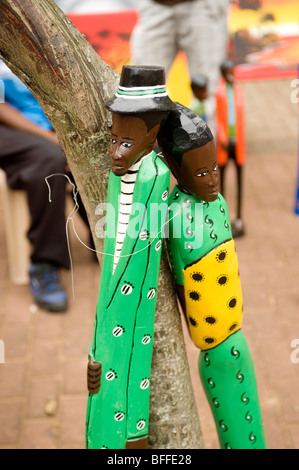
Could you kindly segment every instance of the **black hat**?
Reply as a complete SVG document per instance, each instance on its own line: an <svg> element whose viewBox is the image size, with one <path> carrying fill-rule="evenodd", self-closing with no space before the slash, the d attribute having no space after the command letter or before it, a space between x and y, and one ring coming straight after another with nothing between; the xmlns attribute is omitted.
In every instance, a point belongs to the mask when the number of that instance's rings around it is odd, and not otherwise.
<svg viewBox="0 0 299 470"><path fill-rule="evenodd" d="M166 92L165 77L165 68L157 66L128 66L123 66L118 89L114 96L105 105L110 111L121 114L135 114L147 112L162 111L170 111L176 109L175 105L168 96Z"/></svg>

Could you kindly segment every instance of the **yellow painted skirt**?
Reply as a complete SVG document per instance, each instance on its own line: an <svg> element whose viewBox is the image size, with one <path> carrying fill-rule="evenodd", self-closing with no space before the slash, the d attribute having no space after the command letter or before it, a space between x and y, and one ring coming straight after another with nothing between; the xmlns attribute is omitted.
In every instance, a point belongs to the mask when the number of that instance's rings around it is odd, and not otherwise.
<svg viewBox="0 0 299 470"><path fill-rule="evenodd" d="M205 350L213 348L222 342L229 336L241 328L243 313L243 302L241 286L239 274L238 261L236 253L234 240L229 240L211 251L197 262L185 268L183 272L184 276L185 297L186 303L186 310L190 333L193 341L201 350Z"/></svg>

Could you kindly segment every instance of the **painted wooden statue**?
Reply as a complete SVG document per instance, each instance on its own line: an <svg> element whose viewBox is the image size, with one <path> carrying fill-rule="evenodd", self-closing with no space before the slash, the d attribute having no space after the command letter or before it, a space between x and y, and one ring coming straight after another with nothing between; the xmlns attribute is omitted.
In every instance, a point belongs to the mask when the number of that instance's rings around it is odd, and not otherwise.
<svg viewBox="0 0 299 470"><path fill-rule="evenodd" d="M220 442L222 448L265 448L265 442L254 369L249 349L241 329L243 313L243 304L237 257L226 204L224 199L219 192L219 172L213 137L206 123L190 110L178 104L177 110L171 113L158 137L159 144L177 181L169 200L169 228L168 251L179 300L187 320L190 334L195 344L201 351L199 357L199 373L214 416Z"/></svg>
<svg viewBox="0 0 299 470"><path fill-rule="evenodd" d="M222 74L216 94L216 116L217 156L221 178L220 187L221 194L225 196L225 171L230 159L235 163L237 175L237 203L236 218L232 224L232 229L234 237L241 236L244 234L244 223L242 218L243 168L246 161L245 127L244 116L244 102L243 91L239 85L235 83L234 72L234 65L232 61L228 60L221 65L221 74Z"/></svg>
<svg viewBox="0 0 299 470"><path fill-rule="evenodd" d="M107 222L116 215L114 236L105 235L101 281L93 337L89 353L88 380L89 397L88 401L86 435L86 448L134 449L147 447L151 358L154 332L154 318L163 232L163 216L159 225L150 226L154 210L164 201L164 219L166 219L169 184L169 170L152 149L162 121L175 106L165 92L165 73L163 67L146 67L124 66L121 75L119 89L106 105L112 113L112 125L110 147L111 169L108 186L107 205Z"/></svg>

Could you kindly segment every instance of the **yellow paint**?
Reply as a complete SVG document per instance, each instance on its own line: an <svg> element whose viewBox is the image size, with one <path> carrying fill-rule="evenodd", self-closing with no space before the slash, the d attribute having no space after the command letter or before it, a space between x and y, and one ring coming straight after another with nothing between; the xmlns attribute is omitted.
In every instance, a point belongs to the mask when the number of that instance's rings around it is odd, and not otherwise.
<svg viewBox="0 0 299 470"><path fill-rule="evenodd" d="M228 26L229 33L232 34L241 29L246 29L253 27L262 32L264 27L271 25L271 31L275 32L275 28L285 24L290 24L297 22L298 0L270 0L264 2L264 7L256 11L247 9L243 10L239 9L235 6L231 6L229 11ZM171 99L180 103L185 106L189 107L193 98L193 95L191 90L187 59L185 53L181 51L177 55L168 75L167 84L167 91ZM275 18L275 22L270 22L262 23L261 18L267 13L272 13Z"/></svg>
<svg viewBox="0 0 299 470"><path fill-rule="evenodd" d="M284 24L298 23L297 15L298 9L298 0L283 0L278 1L271 1L264 3L263 7L256 11L247 9L241 10L234 6L230 8L228 27L230 34L241 29L247 29L252 26L257 27L263 27L261 20L264 15L269 13L273 14L275 21L273 24L278 26Z"/></svg>
<svg viewBox="0 0 299 470"><path fill-rule="evenodd" d="M238 262L236 253L234 239L220 245L205 256L196 263L184 269L184 283L185 291L186 309L190 333L194 342L200 349L205 350L213 348L222 342L229 336L241 328L243 312L243 305L241 285L239 275Z"/></svg>
<svg viewBox="0 0 299 470"><path fill-rule="evenodd" d="M186 56L182 51L177 56L172 66L168 75L167 84L167 91L169 95L172 100L180 103L185 106L189 106L192 100L192 94Z"/></svg>

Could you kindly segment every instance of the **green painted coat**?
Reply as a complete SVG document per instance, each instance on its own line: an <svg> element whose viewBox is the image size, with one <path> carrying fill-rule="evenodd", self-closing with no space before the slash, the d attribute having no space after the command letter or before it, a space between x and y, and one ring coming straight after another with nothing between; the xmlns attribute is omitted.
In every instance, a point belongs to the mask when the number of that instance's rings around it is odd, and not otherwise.
<svg viewBox="0 0 299 470"><path fill-rule="evenodd" d="M86 440L87 448L101 448L120 449L125 448L126 440L145 438L148 433L150 375L154 327L154 318L164 222L166 218L169 187L169 170L153 151L141 164L134 188L133 203L143 203L139 215L140 224L136 226L136 214L132 211L126 233L137 227L137 237L126 236L121 253L121 257L113 274L113 258L115 246L115 238L105 238L100 290L93 336L89 355L97 362L102 363L102 377L100 390L97 394L89 395L87 413ZM109 178L107 202L116 209L115 226L116 231L121 178L111 173ZM157 225L157 208L162 204L160 221Z"/></svg>

